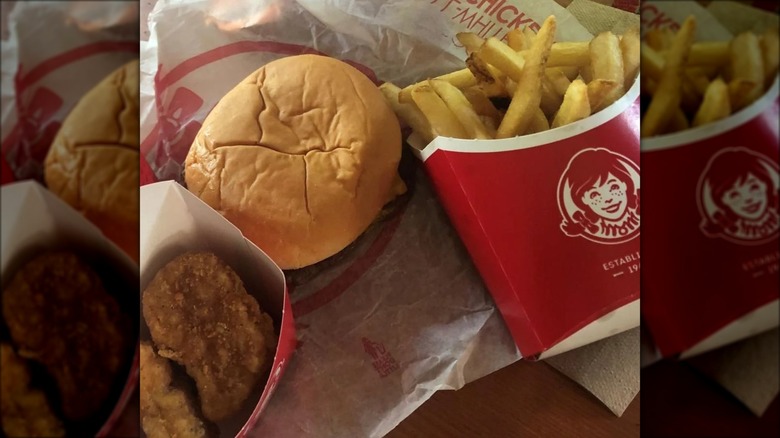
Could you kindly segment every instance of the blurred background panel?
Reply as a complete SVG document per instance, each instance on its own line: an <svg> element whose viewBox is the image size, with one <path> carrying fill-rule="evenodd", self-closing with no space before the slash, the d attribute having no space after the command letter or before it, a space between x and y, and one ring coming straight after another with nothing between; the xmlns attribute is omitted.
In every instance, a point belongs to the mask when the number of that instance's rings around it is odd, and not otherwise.
<svg viewBox="0 0 780 438"><path fill-rule="evenodd" d="M780 436L778 397L780 386L778 325L779 313L778 190L778 56L779 2L770 1L643 1L640 7L643 25L642 65L643 277L642 390L642 437L719 437Z"/></svg>
<svg viewBox="0 0 780 438"><path fill-rule="evenodd" d="M138 436L138 363L137 348L139 324L138 283L138 105L139 5L137 1L5 1L0 4L0 35L2 48L0 125L2 193L2 315L0 319L2 436Z"/></svg>

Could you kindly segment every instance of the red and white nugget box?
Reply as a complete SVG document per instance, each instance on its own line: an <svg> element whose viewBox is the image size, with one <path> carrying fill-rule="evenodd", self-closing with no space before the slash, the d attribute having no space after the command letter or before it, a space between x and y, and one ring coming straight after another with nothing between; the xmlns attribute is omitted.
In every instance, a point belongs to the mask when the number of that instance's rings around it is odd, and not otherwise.
<svg viewBox="0 0 780 438"><path fill-rule="evenodd" d="M500 310L523 356L545 358L612 335L639 325L639 205L640 183L639 158L639 83L638 79L626 95L604 110L576 123L537 134L502 140L466 140L438 137L418 153L441 201Z"/></svg>
<svg viewBox="0 0 780 438"><path fill-rule="evenodd" d="M143 186L141 190L140 253L141 291L145 288L163 266L177 256L187 251L200 250L211 251L235 270L243 282L248 293L256 298L262 309L272 317L279 339L269 380L263 387L258 387L239 413L217 424L221 436L249 436L275 388L296 346L295 329L285 278L280 268L270 260L266 254L243 236L238 229L182 186L172 181L166 181ZM141 329L141 339L150 339L147 325L142 320Z"/></svg>
<svg viewBox="0 0 780 438"><path fill-rule="evenodd" d="M642 253L645 258L642 288L645 293L642 312L656 346L664 356L680 354L684 357L703 352L777 326L779 289L778 214L778 118L779 112L778 85L776 81L765 95L751 105L721 121L675 134L644 140L642 145L643 181L646 188L643 199L644 220Z"/></svg>
<svg viewBox="0 0 780 438"><path fill-rule="evenodd" d="M128 256L102 234L100 230L70 206L36 182L29 180L3 185L0 191L2 217L0 239L1 249L0 261L4 283L30 257L42 251L53 249L65 249L76 252L93 266L99 265L111 269L111 275L118 275L117 285L121 284L128 289L123 291L107 285L106 290L115 296L123 311L134 317L138 308L129 309L120 296L133 290L138 283L138 268ZM116 402L109 416L95 436L99 437L112 436L114 429L137 385L139 360L137 346L125 376L120 376L125 382L120 395L112 394L112 402ZM131 345L137 344L137 339L131 339Z"/></svg>

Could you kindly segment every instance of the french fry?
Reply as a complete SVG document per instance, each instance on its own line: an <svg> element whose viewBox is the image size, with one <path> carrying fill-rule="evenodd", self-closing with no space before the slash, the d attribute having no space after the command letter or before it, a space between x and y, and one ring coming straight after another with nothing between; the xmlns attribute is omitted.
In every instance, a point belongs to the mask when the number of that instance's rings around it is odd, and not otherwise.
<svg viewBox="0 0 780 438"><path fill-rule="evenodd" d="M695 86L688 78L683 70L683 75L680 89L681 97L680 105L683 110L689 113L693 114L700 105L702 94L698 92Z"/></svg>
<svg viewBox="0 0 780 438"><path fill-rule="evenodd" d="M509 78L507 78L504 82L504 86L509 96L513 95L516 89L517 83L513 80Z"/></svg>
<svg viewBox="0 0 780 438"><path fill-rule="evenodd" d="M706 71L701 67L690 67L685 70L685 77L688 82L692 85L696 92L700 96L704 96L705 93L711 82L708 76Z"/></svg>
<svg viewBox="0 0 780 438"><path fill-rule="evenodd" d="M640 77L640 81L641 81L640 85L641 87L640 91L643 96L651 96L654 94L657 87L657 82L650 77L645 75Z"/></svg>
<svg viewBox="0 0 780 438"><path fill-rule="evenodd" d="M433 89L430 85L425 84L421 84L412 89L412 98L414 102L429 122L435 135L457 138L467 138L467 132L456 116Z"/></svg>
<svg viewBox="0 0 780 438"><path fill-rule="evenodd" d="M480 83L478 86L479 89L483 91L486 96L491 97L505 97L509 96L508 92L505 85L498 83L495 82L491 83Z"/></svg>
<svg viewBox="0 0 780 438"><path fill-rule="evenodd" d="M582 67L589 64L591 60L588 42L558 42L553 45L547 62L547 67L574 66Z"/></svg>
<svg viewBox="0 0 780 438"><path fill-rule="evenodd" d="M545 115L551 118L559 108L563 100L563 94L558 93L552 83L547 78L545 73L541 80L542 85L540 107Z"/></svg>
<svg viewBox="0 0 780 438"><path fill-rule="evenodd" d="M656 81L660 80L665 62L664 58L661 54L644 42L642 42L640 50L640 63L642 70L642 74Z"/></svg>
<svg viewBox="0 0 780 438"><path fill-rule="evenodd" d="M592 39L590 43L590 48L591 66L593 70L593 80L600 79L611 81L617 84L597 105L594 109L594 112L599 110L609 105L619 98L623 93L623 84L625 83L622 53L620 47L620 43L617 37L611 32L602 32Z"/></svg>
<svg viewBox="0 0 780 438"><path fill-rule="evenodd" d="M646 32L645 36L645 40L650 47L657 51L663 51L668 49L671 47L673 36L668 29L651 29Z"/></svg>
<svg viewBox="0 0 780 438"><path fill-rule="evenodd" d="M469 101L478 115L485 116L497 121L501 119L501 114L492 103L483 90L475 87L470 87L462 92Z"/></svg>
<svg viewBox="0 0 780 438"><path fill-rule="evenodd" d="M584 82L589 83L594 79L594 75L592 67L590 64L588 64L579 68L579 76L581 77Z"/></svg>
<svg viewBox="0 0 780 438"><path fill-rule="evenodd" d="M678 107L673 113L671 118L668 124L665 129L664 134L679 132L688 129L690 125L689 124L686 116L683 111Z"/></svg>
<svg viewBox="0 0 780 438"><path fill-rule="evenodd" d="M562 103L552 123L552 128L556 128L562 126L572 123L590 116L591 112L591 107L589 102L587 85L579 79L572 81L566 92Z"/></svg>
<svg viewBox="0 0 780 438"><path fill-rule="evenodd" d="M719 67L725 65L729 59L729 44L726 42L700 42L692 45L689 56L686 63L691 66L714 66Z"/></svg>
<svg viewBox="0 0 780 438"><path fill-rule="evenodd" d="M547 80L552 86L558 95L564 96L568 89L571 83L571 81L560 67L554 67L545 69L545 76Z"/></svg>
<svg viewBox="0 0 780 438"><path fill-rule="evenodd" d="M495 78L488 69L488 64L481 57L477 56L477 53L473 53L467 57L466 63L469 69L476 79L478 83L486 83L491 84L495 82Z"/></svg>
<svg viewBox="0 0 780 438"><path fill-rule="evenodd" d="M462 126L465 128L468 138L481 139L489 139L493 138L488 131L469 101L460 90L449 83L441 80L429 80L430 85L456 117Z"/></svg>
<svg viewBox="0 0 780 438"><path fill-rule="evenodd" d="M477 85L477 79L471 71L467 68L450 73L445 74L434 79L447 81L456 87L462 89ZM412 103L411 92L414 87L422 83L416 83L403 88L399 94L399 101L402 103Z"/></svg>
<svg viewBox="0 0 780 438"><path fill-rule="evenodd" d="M624 90L628 90L633 84L640 67L640 32L639 27L635 26L625 32L620 40L620 47L622 54L623 67L624 85L623 83Z"/></svg>
<svg viewBox="0 0 780 438"><path fill-rule="evenodd" d="M523 33L525 37L526 43L526 48L529 49L537 35L536 33L527 26L523 28Z"/></svg>
<svg viewBox="0 0 780 438"><path fill-rule="evenodd" d="M706 91L701 105L695 115L693 121L692 126L696 127L717 121L729 116L731 111L728 86L721 78L717 78L709 84Z"/></svg>
<svg viewBox="0 0 780 438"><path fill-rule="evenodd" d="M467 69L463 69L451 73L445 74L434 79L442 80L446 81L450 83L454 86L461 89L470 87L477 84L477 81L473 74Z"/></svg>
<svg viewBox="0 0 780 438"><path fill-rule="evenodd" d="M533 115L532 119L525 134L532 134L545 131L550 129L550 126L546 116L543 111L539 108L537 108Z"/></svg>
<svg viewBox="0 0 780 438"><path fill-rule="evenodd" d="M651 137L661 133L675 113L679 106L683 72L684 65L692 44L696 29L696 20L691 16L684 21L674 38L665 63L661 77L654 95L641 124L641 137Z"/></svg>
<svg viewBox="0 0 780 438"><path fill-rule="evenodd" d="M606 107L605 103L614 90L618 88L618 83L612 80L600 79L595 79L587 84L587 88L589 100L591 107L591 112L595 113L600 109Z"/></svg>
<svg viewBox="0 0 780 438"><path fill-rule="evenodd" d="M764 83L765 88L769 88L775 80L778 73L778 67L780 63L780 29L776 28L769 28L763 34L760 43L764 68L765 84Z"/></svg>
<svg viewBox="0 0 780 438"><path fill-rule="evenodd" d="M515 28L508 32L506 36L507 38L507 43L515 52L527 49L526 40L525 36L522 30L518 28Z"/></svg>
<svg viewBox="0 0 780 438"><path fill-rule="evenodd" d="M481 120L488 131L490 138L495 138L495 135L497 127L497 123L496 119L483 115L479 115L480 120Z"/></svg>
<svg viewBox="0 0 780 438"><path fill-rule="evenodd" d="M550 68L548 64L548 69L552 68L562 71L569 81L575 80L579 75L579 66L563 66L551 67Z"/></svg>
<svg viewBox="0 0 780 438"><path fill-rule="evenodd" d="M460 32L455 35L458 40L464 47L468 54L478 51L480 47L484 44L485 40L477 35L473 33L469 32Z"/></svg>
<svg viewBox="0 0 780 438"><path fill-rule="evenodd" d="M476 55L486 63L494 66L515 81L519 81L522 75L522 71L525 63L524 59L515 51L507 45L498 40L497 38L491 37L480 48Z"/></svg>
<svg viewBox="0 0 780 438"><path fill-rule="evenodd" d="M526 58L522 76L519 81L509 107L497 131L496 138L506 138L513 137L526 130L539 107L541 99L542 78L544 73L545 65L550 53L554 38L557 25L555 17L550 15L544 22L539 32L535 37L532 42Z"/></svg>
<svg viewBox="0 0 780 438"><path fill-rule="evenodd" d="M749 105L749 97L755 89L760 89L759 84L747 79L738 78L728 82L728 89L730 98L731 108L735 111Z"/></svg>
<svg viewBox="0 0 780 438"><path fill-rule="evenodd" d="M740 100L732 103L734 107L734 110L738 110L756 100L763 92L762 88L765 82L764 77L764 68L763 64L762 53L757 36L751 32L745 32L736 36L732 41L729 47L730 63L730 71L732 75L732 79L742 79L752 82L757 85Z"/></svg>
<svg viewBox="0 0 780 438"><path fill-rule="evenodd" d="M392 83L386 82L379 87L388 102L395 113L415 132L422 137L427 144L435 138L430 124L421 111L413 104L404 104L399 101L399 96L401 89Z"/></svg>
<svg viewBox="0 0 780 438"><path fill-rule="evenodd" d="M720 75L720 67L711 65L700 65L694 67L702 72L710 81L714 79Z"/></svg>

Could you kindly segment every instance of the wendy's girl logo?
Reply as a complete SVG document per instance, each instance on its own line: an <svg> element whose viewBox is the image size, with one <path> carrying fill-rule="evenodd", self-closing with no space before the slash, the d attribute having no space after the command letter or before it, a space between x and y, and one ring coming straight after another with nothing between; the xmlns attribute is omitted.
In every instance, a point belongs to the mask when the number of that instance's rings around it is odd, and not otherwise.
<svg viewBox="0 0 780 438"><path fill-rule="evenodd" d="M581 237L601 244L617 244L626 242L638 236L640 232L640 211L639 207L640 173L639 168L633 161L622 155L603 148L588 148L579 152L572 157L559 181L558 188L558 204L563 220L560 226L563 232L570 237Z"/></svg>
<svg viewBox="0 0 780 438"><path fill-rule="evenodd" d="M697 190L700 213L703 218L700 228L704 234L712 238L721 238L739 244L761 244L777 238L780 221L778 217L778 165L765 156L742 147L724 149L712 156L700 178Z"/></svg>

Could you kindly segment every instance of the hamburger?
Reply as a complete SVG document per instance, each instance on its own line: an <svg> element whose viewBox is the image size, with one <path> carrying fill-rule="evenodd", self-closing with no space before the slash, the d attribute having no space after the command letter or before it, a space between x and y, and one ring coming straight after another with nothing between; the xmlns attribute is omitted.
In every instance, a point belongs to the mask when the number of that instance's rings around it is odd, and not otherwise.
<svg viewBox="0 0 780 438"><path fill-rule="evenodd" d="M64 121L53 142L44 162L44 176L47 188L77 210L81 212L109 238L137 261L139 245L139 62L135 60L114 71L81 98Z"/></svg>
<svg viewBox="0 0 780 438"><path fill-rule="evenodd" d="M401 134L398 120L375 84L353 66L331 58L314 55L299 55L276 60L255 71L224 96L205 120L186 157L184 175L188 189L238 227L247 238L256 244L284 269L296 269L317 263L341 251L366 230L387 203L406 190L397 173L401 155Z"/></svg>

